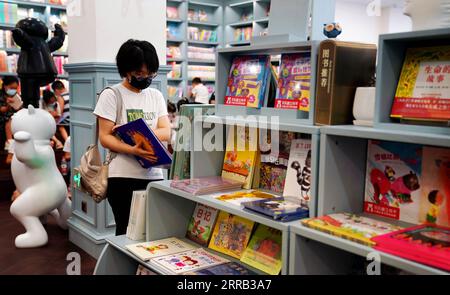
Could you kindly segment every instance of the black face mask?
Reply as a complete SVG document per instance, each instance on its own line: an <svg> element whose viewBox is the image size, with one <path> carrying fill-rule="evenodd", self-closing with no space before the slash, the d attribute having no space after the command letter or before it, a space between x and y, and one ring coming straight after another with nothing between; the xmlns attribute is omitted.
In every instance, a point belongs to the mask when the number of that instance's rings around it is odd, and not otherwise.
<svg viewBox="0 0 450 295"><path fill-rule="evenodd" d="M153 80L151 77L143 78L136 78L135 76L131 76L131 80L129 80L130 85L135 88L138 89L142 90L146 89L151 86Z"/></svg>

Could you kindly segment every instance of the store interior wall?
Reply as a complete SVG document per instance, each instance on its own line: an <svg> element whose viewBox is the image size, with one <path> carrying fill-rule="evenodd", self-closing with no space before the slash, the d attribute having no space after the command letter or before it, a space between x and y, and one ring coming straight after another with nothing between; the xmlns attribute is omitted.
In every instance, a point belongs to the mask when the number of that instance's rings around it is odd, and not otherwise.
<svg viewBox="0 0 450 295"><path fill-rule="evenodd" d="M410 18L402 14L403 10L404 0L379 1L381 4L380 15L369 15L367 6L374 1L366 0L336 0L336 13L335 20L341 24L343 28L343 33L339 36L339 40L378 44L378 39L380 34L393 33L411 31L412 25Z"/></svg>

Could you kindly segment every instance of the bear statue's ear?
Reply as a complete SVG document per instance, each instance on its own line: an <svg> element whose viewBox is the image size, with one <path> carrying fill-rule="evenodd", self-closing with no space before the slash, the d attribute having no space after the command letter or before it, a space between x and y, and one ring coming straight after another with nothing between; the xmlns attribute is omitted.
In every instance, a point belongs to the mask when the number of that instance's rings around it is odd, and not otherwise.
<svg viewBox="0 0 450 295"><path fill-rule="evenodd" d="M29 105L28 108L29 115L33 115L36 114L36 111L34 107L35 106Z"/></svg>

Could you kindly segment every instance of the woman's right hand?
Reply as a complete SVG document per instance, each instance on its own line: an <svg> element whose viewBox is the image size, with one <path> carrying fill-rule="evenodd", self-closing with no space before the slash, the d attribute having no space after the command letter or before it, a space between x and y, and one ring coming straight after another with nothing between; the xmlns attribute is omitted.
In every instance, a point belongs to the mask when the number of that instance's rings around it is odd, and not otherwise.
<svg viewBox="0 0 450 295"><path fill-rule="evenodd" d="M149 160L151 162L156 162L157 158L154 154L153 152L150 152L144 149L143 148L143 142L139 142L134 146L132 148L132 153L135 157L136 156Z"/></svg>

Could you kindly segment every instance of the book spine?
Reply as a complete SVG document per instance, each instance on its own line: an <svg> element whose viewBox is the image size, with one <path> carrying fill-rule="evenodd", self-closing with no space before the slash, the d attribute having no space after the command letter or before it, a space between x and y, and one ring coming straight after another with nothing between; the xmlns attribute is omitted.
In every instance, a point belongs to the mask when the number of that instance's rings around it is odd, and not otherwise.
<svg viewBox="0 0 450 295"><path fill-rule="evenodd" d="M334 79L336 59L336 44L332 41L325 41L320 44L318 61L317 82L316 106L315 123L318 125L330 125L332 120L333 102Z"/></svg>

